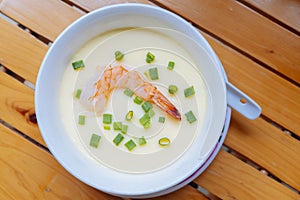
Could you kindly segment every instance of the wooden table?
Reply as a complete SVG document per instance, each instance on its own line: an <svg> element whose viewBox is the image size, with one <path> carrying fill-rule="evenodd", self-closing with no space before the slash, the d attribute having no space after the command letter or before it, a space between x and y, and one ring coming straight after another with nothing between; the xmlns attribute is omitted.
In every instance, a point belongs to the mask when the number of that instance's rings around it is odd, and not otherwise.
<svg viewBox="0 0 300 200"><path fill-rule="evenodd" d="M129 2L147 3L173 11L192 23L205 37L216 52L223 64L230 81L260 104L263 110L260 119L249 121L233 110L229 131L222 149L207 170L190 184L175 192L155 199L295 199L300 199L300 82L300 0L189 0L185 1L179 0L133 0ZM90 11L106 5L127 2L122 0L0 0L0 137L0 199L120 199L94 189L73 177L51 155L41 136L35 116L34 99L34 86L41 62L48 48L62 30L76 19Z"/></svg>

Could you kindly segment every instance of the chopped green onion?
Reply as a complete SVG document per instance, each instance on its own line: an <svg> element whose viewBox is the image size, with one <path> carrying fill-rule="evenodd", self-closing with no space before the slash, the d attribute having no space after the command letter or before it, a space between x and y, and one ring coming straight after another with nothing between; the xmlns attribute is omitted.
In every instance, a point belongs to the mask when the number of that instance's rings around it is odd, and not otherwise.
<svg viewBox="0 0 300 200"><path fill-rule="evenodd" d="M81 95L82 91L81 89L77 89L75 93L75 98L79 99Z"/></svg>
<svg viewBox="0 0 300 200"><path fill-rule="evenodd" d="M146 144L147 143L144 137L142 137L138 139L138 142L140 146L142 146Z"/></svg>
<svg viewBox="0 0 300 200"><path fill-rule="evenodd" d="M79 70L85 67L84 62L83 64L83 60L79 60L72 63L72 65L74 70Z"/></svg>
<svg viewBox="0 0 300 200"><path fill-rule="evenodd" d="M121 51L117 51L113 54L115 55L115 59L118 61L123 60L121 59L125 56L124 55Z"/></svg>
<svg viewBox="0 0 300 200"><path fill-rule="evenodd" d="M142 109L146 112L150 111L149 110L153 108L152 104L148 102L144 102L142 105Z"/></svg>
<svg viewBox="0 0 300 200"><path fill-rule="evenodd" d="M136 96L133 101L137 104L140 105L143 101L143 99L141 97L137 96Z"/></svg>
<svg viewBox="0 0 300 200"><path fill-rule="evenodd" d="M149 63L153 62L155 58L155 56L150 52L148 52L146 56L146 62Z"/></svg>
<svg viewBox="0 0 300 200"><path fill-rule="evenodd" d="M146 122L143 127L145 128L143 129L146 129L150 127L151 123L150 119L149 121Z"/></svg>
<svg viewBox="0 0 300 200"><path fill-rule="evenodd" d="M127 121L130 121L133 117L133 111L132 110L128 111L128 112L125 117L126 122Z"/></svg>
<svg viewBox="0 0 300 200"><path fill-rule="evenodd" d="M148 126L146 125L149 121L150 124L150 117L148 113L145 113L139 120L140 124L145 127L145 125Z"/></svg>
<svg viewBox="0 0 300 200"><path fill-rule="evenodd" d="M178 89L177 86L173 85L170 85L168 88L169 93L171 94L175 94L176 93Z"/></svg>
<svg viewBox="0 0 300 200"><path fill-rule="evenodd" d="M90 140L90 146L95 147L93 148L97 148L99 144L101 138L102 137L98 135L93 133Z"/></svg>
<svg viewBox="0 0 300 200"><path fill-rule="evenodd" d="M189 97L195 94L195 91L193 86L190 87L185 89L184 92L185 97Z"/></svg>
<svg viewBox="0 0 300 200"><path fill-rule="evenodd" d="M110 130L112 128L108 125L105 125L104 128L104 130Z"/></svg>
<svg viewBox="0 0 300 200"><path fill-rule="evenodd" d="M78 122L79 125L84 125L85 123L85 116L83 115L79 115Z"/></svg>
<svg viewBox="0 0 300 200"><path fill-rule="evenodd" d="M146 62L149 63L153 62L153 61L150 57L146 57Z"/></svg>
<svg viewBox="0 0 300 200"><path fill-rule="evenodd" d="M128 126L129 125L125 125L123 124L121 128L121 132L124 134L127 134Z"/></svg>
<svg viewBox="0 0 300 200"><path fill-rule="evenodd" d="M151 109L147 112L151 118L152 117L155 115L155 111L154 113L153 109Z"/></svg>
<svg viewBox="0 0 300 200"><path fill-rule="evenodd" d="M124 138L124 137L121 133L117 133L119 134L114 138L113 142L118 146L122 141Z"/></svg>
<svg viewBox="0 0 300 200"><path fill-rule="evenodd" d="M112 114L103 114L103 124L111 124L112 122Z"/></svg>
<svg viewBox="0 0 300 200"><path fill-rule="evenodd" d="M168 67L168 70L173 70L175 65L175 62L171 61L169 61L168 65L167 69Z"/></svg>
<svg viewBox="0 0 300 200"><path fill-rule="evenodd" d="M164 123L165 121L165 117L159 117L159 121L160 123Z"/></svg>
<svg viewBox="0 0 300 200"><path fill-rule="evenodd" d="M127 88L124 90L124 94L128 96L128 97L132 97L134 93L131 89Z"/></svg>
<svg viewBox="0 0 300 200"><path fill-rule="evenodd" d="M135 142L131 139L129 141L125 143L125 145L130 152L133 148L137 147L136 146Z"/></svg>
<svg viewBox="0 0 300 200"><path fill-rule="evenodd" d="M166 146L170 144L170 139L166 137L162 138L159 140L159 145L164 146Z"/></svg>
<svg viewBox="0 0 300 200"><path fill-rule="evenodd" d="M116 130L121 130L122 128L122 122L114 122L113 125L113 129Z"/></svg>
<svg viewBox="0 0 300 200"><path fill-rule="evenodd" d="M185 113L185 115L187 119L187 120L190 124L196 121L197 120L195 116L192 111L188 111L190 112Z"/></svg>
<svg viewBox="0 0 300 200"><path fill-rule="evenodd" d="M149 75L151 80L158 80L159 78L158 72L158 68L156 67L152 68L151 68L147 71L149 71Z"/></svg>
<svg viewBox="0 0 300 200"><path fill-rule="evenodd" d="M148 70L144 72L144 74L149 80L150 78L149 71Z"/></svg>

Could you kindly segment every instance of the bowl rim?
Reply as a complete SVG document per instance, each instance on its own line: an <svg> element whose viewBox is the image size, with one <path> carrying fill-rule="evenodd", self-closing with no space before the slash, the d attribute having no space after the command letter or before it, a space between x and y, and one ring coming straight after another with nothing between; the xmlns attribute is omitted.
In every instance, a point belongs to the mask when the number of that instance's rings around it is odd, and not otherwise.
<svg viewBox="0 0 300 200"><path fill-rule="evenodd" d="M57 44L65 35L66 33L70 32L75 25L83 21L93 17L97 13L114 9L119 9L123 10L124 8L139 9L151 9L156 11L161 12L173 18L186 26L190 27L191 30L194 30L194 34L199 38L200 38L205 46L205 48L212 57L215 62L220 62L218 58L208 43L200 33L186 21L177 15L171 12L161 8L149 5L132 3L128 4L119 4L107 6L93 11L81 17L74 22L65 29L57 38L49 49L41 65L38 75L36 83L35 101L36 113L38 121L42 121L39 125L43 138L49 149L59 163L73 175L84 182L96 188L108 193L119 196L125 195L126 196L137 195L141 195L145 194L145 191L141 192L137 191L133 194L129 192L117 193L114 189L108 188L103 188L96 185L92 183L84 177L78 175L77 172L72 169L72 167L65 163L59 152L52 148L52 144L47 135L47 127L44 126L45 122L42 122L44 115L40 109L41 100L38 92L42 89L41 87L44 68L52 51L54 51ZM173 184L167 185L163 188L158 188L147 191L147 193L152 193L161 191L176 185L176 183L171 183ZM222 79L224 83L224 91L226 91L225 83L226 76L221 75ZM223 104L226 111L227 104L227 103ZM226 92L224 93L225 103L226 101ZM220 71L225 71L221 67ZM224 122L225 120L225 113L224 115ZM197 168L194 169L197 170Z"/></svg>

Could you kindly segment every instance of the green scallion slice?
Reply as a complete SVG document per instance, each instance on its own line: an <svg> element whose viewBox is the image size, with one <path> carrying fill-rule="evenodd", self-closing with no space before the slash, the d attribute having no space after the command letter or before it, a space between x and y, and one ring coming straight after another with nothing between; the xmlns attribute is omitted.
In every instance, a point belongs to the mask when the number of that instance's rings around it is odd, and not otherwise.
<svg viewBox="0 0 300 200"><path fill-rule="evenodd" d="M153 109L151 109L147 112L151 118L152 117L155 115L155 111L154 113Z"/></svg>
<svg viewBox="0 0 300 200"><path fill-rule="evenodd" d="M184 93L185 97L189 97L195 94L195 91L193 86L190 87L185 89L184 88Z"/></svg>
<svg viewBox="0 0 300 200"><path fill-rule="evenodd" d="M121 133L117 133L119 134L113 139L113 142L116 143L114 144L118 146L122 141L124 138L124 137Z"/></svg>
<svg viewBox="0 0 300 200"><path fill-rule="evenodd" d="M112 128L108 125L104 125L104 130L110 130Z"/></svg>
<svg viewBox="0 0 300 200"><path fill-rule="evenodd" d="M145 138L143 137L142 137L138 139L138 142L140 146L142 146L146 144L147 143Z"/></svg>
<svg viewBox="0 0 300 200"><path fill-rule="evenodd" d="M79 60L72 63L72 65L74 70L79 70L85 67L83 60Z"/></svg>
<svg viewBox="0 0 300 200"><path fill-rule="evenodd" d="M143 126L145 126L149 121L150 123L150 117L148 113L145 113L139 120L140 124Z"/></svg>
<svg viewBox="0 0 300 200"><path fill-rule="evenodd" d="M155 56L150 52L148 52L146 56L146 62L149 63L153 62L155 58Z"/></svg>
<svg viewBox="0 0 300 200"><path fill-rule="evenodd" d="M161 138L158 143L160 144L158 145L165 146L166 146L170 144L170 139L166 137L162 138Z"/></svg>
<svg viewBox="0 0 300 200"><path fill-rule="evenodd" d="M187 120L190 124L196 121L197 120L195 116L192 111L190 111L186 113L185 114Z"/></svg>
<svg viewBox="0 0 300 200"><path fill-rule="evenodd" d="M126 122L127 121L130 121L133 117L133 111L132 110L128 111L128 112L125 117Z"/></svg>
<svg viewBox="0 0 300 200"><path fill-rule="evenodd" d="M129 151L130 151L136 147L136 146L135 142L131 139L124 144L127 148Z"/></svg>
<svg viewBox="0 0 300 200"><path fill-rule="evenodd" d="M82 91L81 89L77 89L74 96L76 97L74 98L80 99L80 98Z"/></svg>
<svg viewBox="0 0 300 200"><path fill-rule="evenodd" d="M158 80L159 78L158 72L158 68L156 67L152 68L151 68L147 71L149 71L149 75L151 80Z"/></svg>
<svg viewBox="0 0 300 200"><path fill-rule="evenodd" d="M124 134L127 134L128 126L129 125L126 125L122 124L121 132Z"/></svg>
<svg viewBox="0 0 300 200"><path fill-rule="evenodd" d="M137 104L140 105L143 101L143 99L141 97L137 96L136 96L133 101Z"/></svg>
<svg viewBox="0 0 300 200"><path fill-rule="evenodd" d="M78 124L81 125L85 125L85 116L83 115L79 115L78 120Z"/></svg>
<svg viewBox="0 0 300 200"><path fill-rule="evenodd" d="M146 122L143 127L145 128L143 129L148 129L151 125L151 121L150 120Z"/></svg>
<svg viewBox="0 0 300 200"><path fill-rule="evenodd" d="M90 146L95 147L93 148L97 148L99 145L99 141L100 143L101 136L98 135L93 133L90 139Z"/></svg>
<svg viewBox="0 0 300 200"><path fill-rule="evenodd" d="M112 114L103 114L103 124L111 124L112 122Z"/></svg>
<svg viewBox="0 0 300 200"><path fill-rule="evenodd" d="M115 55L115 59L118 61L121 61L123 59L124 55L121 51L117 51L113 54Z"/></svg>
<svg viewBox="0 0 300 200"><path fill-rule="evenodd" d="M170 85L168 88L168 92L171 94L175 94L178 90L177 86L173 85Z"/></svg>
<svg viewBox="0 0 300 200"><path fill-rule="evenodd" d="M144 72L144 75L149 79L150 79L149 70L148 70Z"/></svg>
<svg viewBox="0 0 300 200"><path fill-rule="evenodd" d="M150 111L149 110L153 108L152 104L148 102L144 102L142 105L142 109L146 112Z"/></svg>
<svg viewBox="0 0 300 200"><path fill-rule="evenodd" d="M131 89L127 88L124 90L124 94L128 96L128 97L132 97L134 93Z"/></svg>
<svg viewBox="0 0 300 200"><path fill-rule="evenodd" d="M165 117L159 117L159 120L158 120L160 123L164 123L165 121Z"/></svg>
<svg viewBox="0 0 300 200"><path fill-rule="evenodd" d="M122 122L114 122L113 125L113 129L116 130L121 130L122 128Z"/></svg>
<svg viewBox="0 0 300 200"><path fill-rule="evenodd" d="M175 65L175 62L173 61L169 61L167 69L169 70L173 70Z"/></svg>

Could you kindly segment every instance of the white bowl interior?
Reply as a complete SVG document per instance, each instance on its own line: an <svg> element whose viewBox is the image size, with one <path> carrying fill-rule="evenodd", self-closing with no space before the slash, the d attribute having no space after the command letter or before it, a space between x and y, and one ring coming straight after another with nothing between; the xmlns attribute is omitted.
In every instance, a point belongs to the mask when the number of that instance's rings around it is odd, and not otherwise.
<svg viewBox="0 0 300 200"><path fill-rule="evenodd" d="M171 187L179 183L196 171L206 158L219 139L224 123L226 111L226 95L224 79L218 65L218 60L215 54L204 38L188 23L179 17L165 10L151 6L135 4L126 4L122 5L112 6L97 10L86 15L75 22L70 26L58 37L49 50L42 64L38 77L35 98L37 117L42 134L45 141L50 150L56 158L68 171L81 180L94 187L108 193L120 196L140 195L153 193L161 191ZM118 172L104 166L94 160L79 143L77 138L65 133L64 126L58 115L59 111L59 89L62 77L66 66L73 54L85 43L96 36L107 31L124 27L160 27L176 30L194 39L193 41L182 43L183 46L191 52L191 56L195 59L196 63L201 63L201 72L206 82L209 95L209 117L206 129L207 131L202 138L195 142L182 157L174 164L155 172L143 174L130 174ZM181 38L175 38L180 42Z"/></svg>

